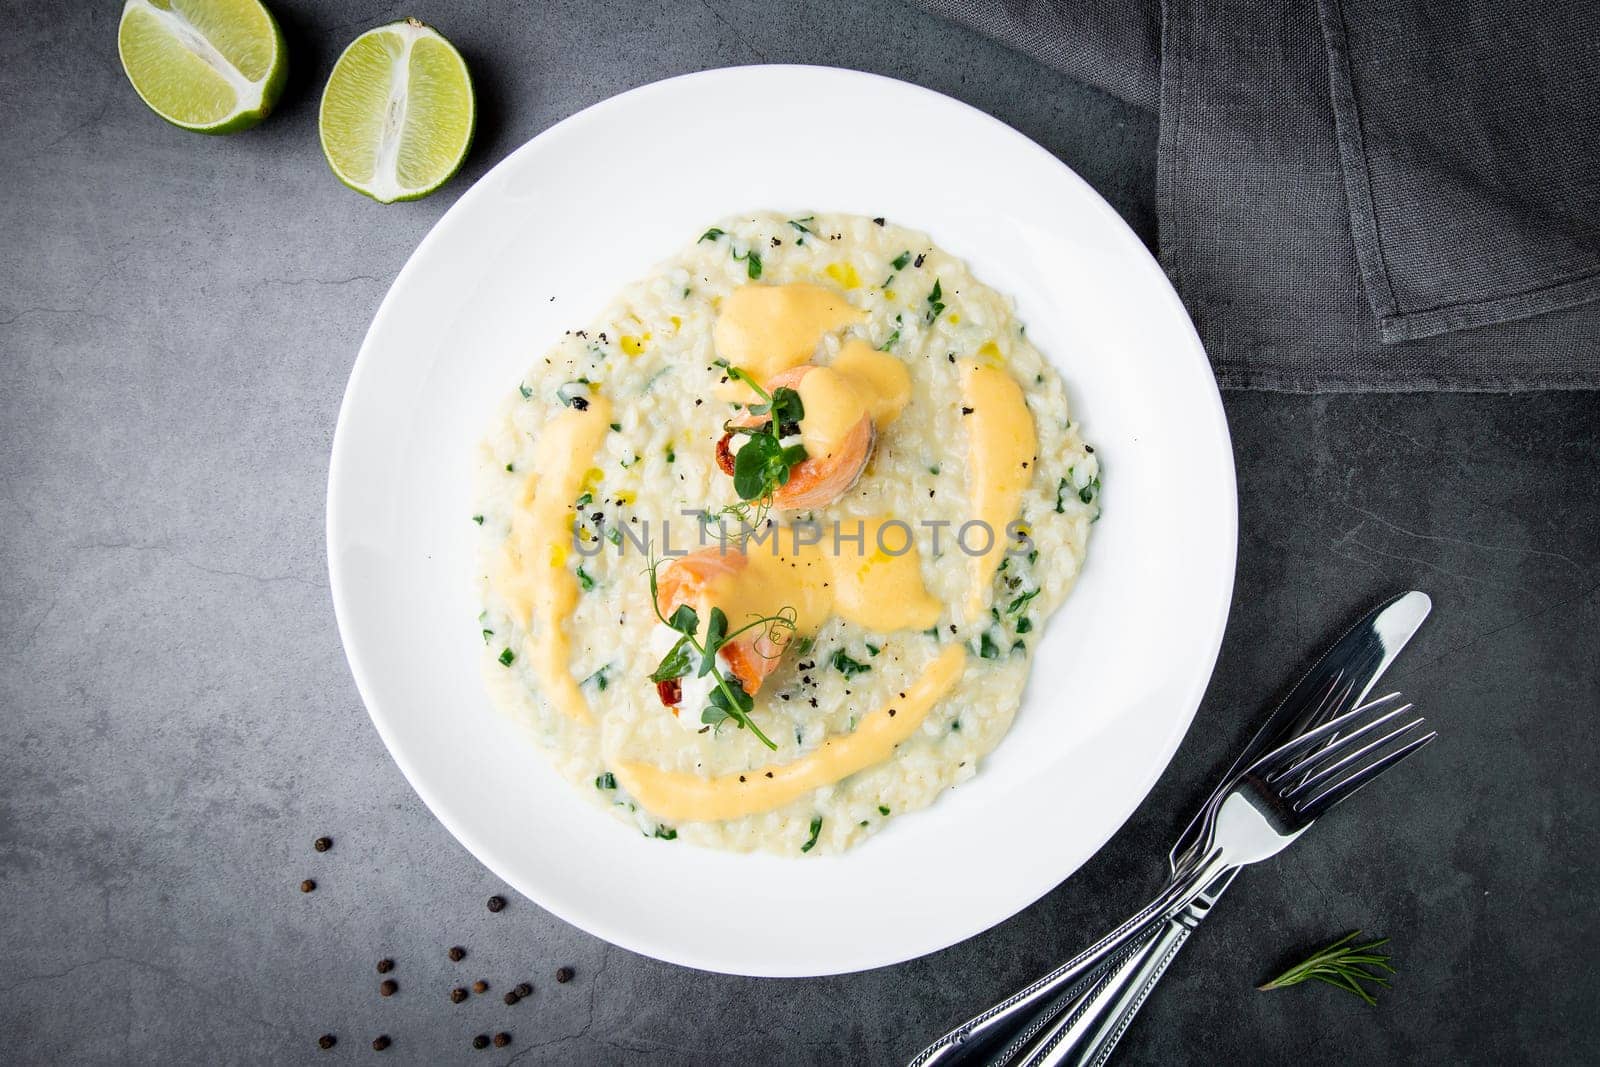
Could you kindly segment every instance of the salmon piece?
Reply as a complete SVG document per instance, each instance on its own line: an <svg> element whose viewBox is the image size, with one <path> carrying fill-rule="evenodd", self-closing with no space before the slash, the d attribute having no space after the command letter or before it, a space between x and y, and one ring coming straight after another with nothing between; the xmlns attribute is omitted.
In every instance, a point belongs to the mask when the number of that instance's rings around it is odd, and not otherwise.
<svg viewBox="0 0 1600 1067"><path fill-rule="evenodd" d="M705 620L716 603L717 586L736 580L749 561L743 552L718 546L710 546L671 560L661 572L657 582L657 607L663 617L669 618L679 605L688 604ZM735 638L720 647L719 655L726 667L750 695L756 694L764 681L779 665L787 644L786 640L772 640L765 629L757 628ZM729 628L735 629L744 624L730 617Z"/></svg>
<svg viewBox="0 0 1600 1067"><path fill-rule="evenodd" d="M827 456L809 457L791 468L789 480L773 493L774 506L788 510L807 510L820 508L836 500L855 485L868 461L875 443L876 432L870 416L864 414ZM815 366L808 364L789 369L774 376L764 385L769 394L782 387L798 390L799 383ZM735 426L754 426L766 421L762 416L746 414L732 421ZM719 443L719 466L722 461L723 446ZM724 469L731 473L731 463Z"/></svg>

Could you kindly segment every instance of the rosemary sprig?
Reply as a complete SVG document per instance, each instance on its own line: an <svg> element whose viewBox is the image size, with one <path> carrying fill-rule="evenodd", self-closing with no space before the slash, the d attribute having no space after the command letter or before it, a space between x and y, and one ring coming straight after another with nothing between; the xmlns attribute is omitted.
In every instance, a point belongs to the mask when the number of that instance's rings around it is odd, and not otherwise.
<svg viewBox="0 0 1600 1067"><path fill-rule="evenodd" d="M1387 974L1397 973L1389 963L1391 956L1373 951L1387 944L1389 939L1384 938L1360 945L1350 944L1361 935L1359 929L1325 947L1277 977L1259 986L1259 990L1272 990L1295 985L1308 979L1314 979L1354 994L1370 1005L1377 1005L1376 997L1361 984L1366 982L1387 988L1390 983Z"/></svg>
<svg viewBox="0 0 1600 1067"><path fill-rule="evenodd" d="M773 633L786 630L791 637L797 624L794 609L787 607L770 616L756 616L751 622L732 631L728 630L726 616L720 608L713 607L710 612L703 642L699 637L698 613L688 604L679 605L669 619L661 614L658 596L658 571L662 560L653 560L648 571L652 609L660 622L681 635L650 677L656 682L677 680L693 671L700 677L710 675L716 683L708 706L701 712L701 722L715 727L731 718L740 728L747 728L770 750L776 750L776 745L749 717L755 703L737 678L727 678L717 661L717 653L728 642L754 629L762 628L771 643L778 643Z"/></svg>

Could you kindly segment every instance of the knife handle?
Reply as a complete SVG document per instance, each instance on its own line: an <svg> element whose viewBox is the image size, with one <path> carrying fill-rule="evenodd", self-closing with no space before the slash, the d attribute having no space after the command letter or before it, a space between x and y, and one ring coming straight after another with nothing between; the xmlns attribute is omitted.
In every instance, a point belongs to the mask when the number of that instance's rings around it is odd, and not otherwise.
<svg viewBox="0 0 1600 1067"><path fill-rule="evenodd" d="M1162 923L1156 935L1138 946L1136 950L1095 975L1093 981L1074 991L1072 1003L1063 1006L1053 1025L1039 1035L1019 1061L1030 1067L1055 1067L1069 1063L1075 1067L1102 1067L1192 931L1199 925L1238 873L1238 867L1223 872L1181 912Z"/></svg>
<svg viewBox="0 0 1600 1067"><path fill-rule="evenodd" d="M1156 936L1142 945L1139 950L1107 969L1094 984L1079 993L1079 1001L1062 1013L1057 1029L1044 1036L1032 1057L1027 1060L1028 1067L1054 1067L1059 1064L1071 1064L1075 1067L1103 1067L1146 999L1192 930L1181 922L1176 920L1164 923ZM1079 1004L1097 1002L1098 1010L1080 1010Z"/></svg>

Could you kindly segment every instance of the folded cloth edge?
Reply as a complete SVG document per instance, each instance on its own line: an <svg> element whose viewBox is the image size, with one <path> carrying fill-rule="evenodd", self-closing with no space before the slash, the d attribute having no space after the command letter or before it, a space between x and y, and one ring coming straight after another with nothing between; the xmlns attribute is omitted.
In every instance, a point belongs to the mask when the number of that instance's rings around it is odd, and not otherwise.
<svg viewBox="0 0 1600 1067"><path fill-rule="evenodd" d="M1477 327L1533 317L1600 299L1600 270L1533 287L1524 291L1406 312L1399 309L1389 277L1372 191L1363 130L1350 63L1348 40L1342 0L1317 0L1318 14L1328 56L1330 88L1339 157L1350 217L1358 270L1365 295L1376 318L1380 342L1391 343L1422 339Z"/></svg>

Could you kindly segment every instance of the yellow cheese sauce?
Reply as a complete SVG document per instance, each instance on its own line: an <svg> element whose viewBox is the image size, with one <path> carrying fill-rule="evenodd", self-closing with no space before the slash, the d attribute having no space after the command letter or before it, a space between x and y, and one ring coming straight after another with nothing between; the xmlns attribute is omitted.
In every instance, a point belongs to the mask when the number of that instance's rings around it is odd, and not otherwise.
<svg viewBox="0 0 1600 1067"><path fill-rule="evenodd" d="M765 382L776 374L812 360L821 339L827 334L862 320L866 316L835 290L808 283L796 283L785 285L744 285L724 298L713 331L713 345L720 358L750 374L757 382ZM733 388L722 391L730 399L748 399L754 395L741 383L730 383Z"/></svg>
<svg viewBox="0 0 1600 1067"><path fill-rule="evenodd" d="M742 557L731 546L727 553L730 565L708 583L698 599L698 608L720 607L734 628L753 618L772 616L792 608L797 635L814 635L833 614L874 632L927 629L938 621L942 606L924 587L919 553L905 526L886 516L853 522L841 519L837 552L831 526L821 534L821 543L807 543L791 529L778 529L759 544L751 543Z"/></svg>
<svg viewBox="0 0 1600 1067"><path fill-rule="evenodd" d="M949 645L930 662L903 696L867 715L852 733L827 738L814 752L790 762L707 779L691 773L666 770L638 761L619 761L613 770L617 779L643 808L659 818L681 821L725 820L774 810L889 758L897 746L913 735L931 710L959 679L967 660L963 646Z"/></svg>
<svg viewBox="0 0 1600 1067"><path fill-rule="evenodd" d="M910 399L912 384L909 370L901 360L884 352L877 351L864 341L853 339L846 342L830 365L832 370L846 379L856 391L875 425L882 428L894 422Z"/></svg>
<svg viewBox="0 0 1600 1067"><path fill-rule="evenodd" d="M876 429L894 422L909 399L911 389L909 372L899 360L874 350L862 340L848 341L830 366L810 368L796 388L805 410L800 423L801 439L809 457L831 461L851 439L851 433L863 418L869 418Z"/></svg>
<svg viewBox="0 0 1600 1067"><path fill-rule="evenodd" d="M1034 423L1018 382L1002 369L966 359L959 364L964 423L968 436L967 477L972 521L985 523L992 536L988 551L969 556L969 588L963 616L969 624L985 611L985 598L1007 546L1006 527L1018 517L1022 493L1033 477L1038 446ZM979 533L970 548L981 547L983 534Z"/></svg>
<svg viewBox="0 0 1600 1067"><path fill-rule="evenodd" d="M567 717L580 721L590 720L590 709L570 668L570 644L562 625L577 604L578 588L574 574L566 566L573 502L580 492L591 461L607 433L612 407L604 396L592 396L585 411L569 407L546 425L536 441L533 472L527 476L499 567L491 577L491 588L509 604L514 618L527 633L521 652L539 678L545 696Z"/></svg>

